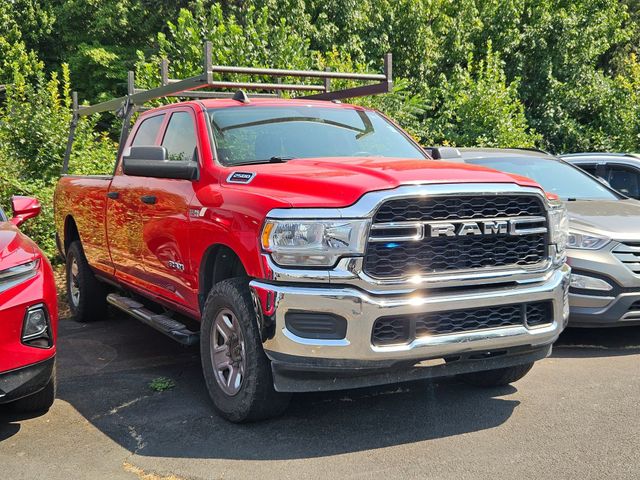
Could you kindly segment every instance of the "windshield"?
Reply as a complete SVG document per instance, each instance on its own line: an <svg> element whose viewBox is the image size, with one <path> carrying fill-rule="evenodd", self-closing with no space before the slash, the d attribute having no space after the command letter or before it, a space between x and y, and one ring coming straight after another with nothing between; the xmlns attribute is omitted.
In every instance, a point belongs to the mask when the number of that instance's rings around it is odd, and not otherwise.
<svg viewBox="0 0 640 480"><path fill-rule="evenodd" d="M226 165L280 161L293 158L339 157L354 156L397 157L416 159L426 159L426 155L396 127L378 113L347 108L329 108L301 105L288 105L284 107L234 107L209 110L219 160Z"/></svg>
<svg viewBox="0 0 640 480"><path fill-rule="evenodd" d="M0 222L7 221L7 218L1 206L0 208Z"/></svg>
<svg viewBox="0 0 640 480"><path fill-rule="evenodd" d="M545 191L557 194L562 200L614 200L620 198L599 182L580 170L564 162L553 159L517 157L519 158L467 158L463 161L471 164L480 165L501 171L531 178L542 186Z"/></svg>

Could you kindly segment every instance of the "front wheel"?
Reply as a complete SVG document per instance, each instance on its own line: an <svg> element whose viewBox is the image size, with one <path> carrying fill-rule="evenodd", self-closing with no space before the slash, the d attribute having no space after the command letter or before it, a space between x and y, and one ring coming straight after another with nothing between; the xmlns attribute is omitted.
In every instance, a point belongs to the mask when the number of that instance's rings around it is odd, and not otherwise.
<svg viewBox="0 0 640 480"><path fill-rule="evenodd" d="M270 362L263 350L247 281L243 278L234 278L218 283L208 295L202 318L200 345L202 366L207 388L215 408L222 417L236 423L260 420L276 416L282 413L288 404L291 395L275 392Z"/></svg>
<svg viewBox="0 0 640 480"><path fill-rule="evenodd" d="M460 375L460 377L464 382L475 386L484 387L494 387L505 386L521 379L530 371L534 364L533 362L525 364L491 370L477 372Z"/></svg>

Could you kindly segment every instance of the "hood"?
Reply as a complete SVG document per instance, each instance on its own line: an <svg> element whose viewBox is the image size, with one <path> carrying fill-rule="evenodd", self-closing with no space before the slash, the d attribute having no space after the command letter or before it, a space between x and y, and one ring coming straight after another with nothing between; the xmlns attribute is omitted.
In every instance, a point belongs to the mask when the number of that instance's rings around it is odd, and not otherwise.
<svg viewBox="0 0 640 480"><path fill-rule="evenodd" d="M224 185L236 188L249 188L254 191L261 190L264 194L284 201L295 207L339 207L353 204L366 192L389 189L408 184L480 183L509 183L540 188L538 184L527 178L500 172L480 166L431 160L370 157L341 157L328 159L296 159L277 164L247 165L227 168L223 182ZM227 179L234 172L252 173L256 175L249 184L228 183Z"/></svg>
<svg viewBox="0 0 640 480"><path fill-rule="evenodd" d="M0 271L24 263L28 262L39 256L39 250L33 242L9 222L0 222Z"/></svg>
<svg viewBox="0 0 640 480"><path fill-rule="evenodd" d="M633 200L594 200L592 201L576 201L566 202L571 227L586 232L609 237L615 240L640 240L640 202Z"/></svg>

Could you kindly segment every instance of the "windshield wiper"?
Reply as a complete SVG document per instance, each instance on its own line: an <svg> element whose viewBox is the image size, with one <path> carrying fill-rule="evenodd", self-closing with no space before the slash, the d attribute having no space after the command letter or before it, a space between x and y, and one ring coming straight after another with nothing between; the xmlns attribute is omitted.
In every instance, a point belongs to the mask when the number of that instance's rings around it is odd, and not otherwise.
<svg viewBox="0 0 640 480"><path fill-rule="evenodd" d="M233 166L248 165L254 164L277 163L284 163L290 160L294 160L294 157L284 156L273 156L268 159L260 160L254 160L243 162L233 164Z"/></svg>

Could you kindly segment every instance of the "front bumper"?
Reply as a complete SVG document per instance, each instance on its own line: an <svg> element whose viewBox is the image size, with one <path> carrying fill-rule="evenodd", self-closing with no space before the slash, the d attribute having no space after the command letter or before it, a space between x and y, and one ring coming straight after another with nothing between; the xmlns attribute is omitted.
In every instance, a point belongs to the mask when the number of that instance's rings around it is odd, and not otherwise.
<svg viewBox="0 0 640 480"><path fill-rule="evenodd" d="M55 356L41 362L7 372L0 372L0 404L8 403L36 393L42 390L47 384L51 378L55 362Z"/></svg>
<svg viewBox="0 0 640 480"><path fill-rule="evenodd" d="M411 365L429 359L449 358L471 353L504 352L509 355L512 350L526 349L540 351L555 341L566 325L568 310L566 306L570 269L565 265L549 274L544 281L516 286L475 289L454 293L398 295L373 295L353 287L333 287L286 285L255 280L250 283L257 299L268 291L274 302L266 313L273 326L272 335L264 341L265 352L274 363L274 374L277 369L308 370L351 370L356 373L361 370L385 369L400 365ZM553 319L551 323L540 327L513 326L460 333L421 337L402 345L376 346L371 341L374 322L380 317L385 316L479 308L548 300L552 302ZM341 316L347 320L346 338L336 340L301 338L287 329L284 316L289 311L323 313Z"/></svg>
<svg viewBox="0 0 640 480"><path fill-rule="evenodd" d="M623 293L613 297L577 294L572 293L569 295L571 308L569 325L572 327L584 328L615 327L636 326L640 325L640 288L637 292Z"/></svg>
<svg viewBox="0 0 640 480"><path fill-rule="evenodd" d="M570 311L569 326L590 328L640 325L640 278L636 275L612 253L620 243L613 242L608 246L602 249L593 251L585 250L568 250L569 261L574 273L593 277L604 280L612 286L611 291L600 291L571 288L569 297Z"/></svg>

